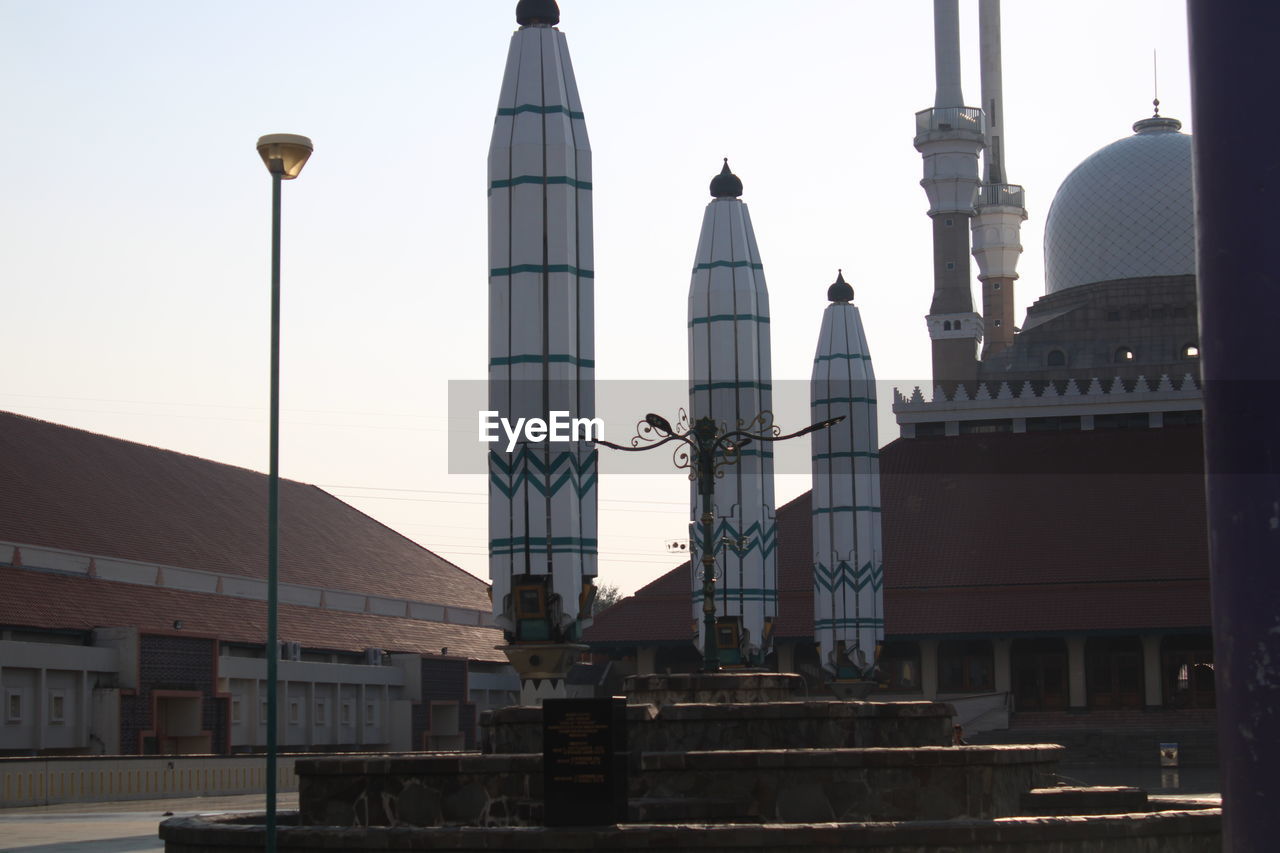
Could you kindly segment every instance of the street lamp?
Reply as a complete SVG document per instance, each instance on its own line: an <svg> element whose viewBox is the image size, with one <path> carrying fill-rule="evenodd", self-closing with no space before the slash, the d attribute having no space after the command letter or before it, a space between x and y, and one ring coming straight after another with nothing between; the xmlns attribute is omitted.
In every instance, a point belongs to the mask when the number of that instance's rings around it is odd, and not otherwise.
<svg viewBox="0 0 1280 853"><path fill-rule="evenodd" d="M714 502L715 480L723 475L723 468L739 461L741 448L754 441L776 442L798 437L832 426L845 419L841 416L818 422L793 433L783 435L780 428L772 424L772 412L763 412L748 423L739 422L736 430L724 430L709 416L700 417L691 427L687 427L687 415L681 410L680 431L662 416L650 412L639 424L629 447L598 439L596 443L614 449L632 452L652 450L672 442L682 442L674 457L677 467L690 469L690 480L696 480L701 501L702 563L702 580L704 631L703 672L717 672L720 667L715 634L715 577Z"/></svg>
<svg viewBox="0 0 1280 853"><path fill-rule="evenodd" d="M276 846L278 660L279 656L278 627L279 485L279 404L281 181L297 178L313 150L311 140L304 136L289 134L268 134L258 140L257 149L272 177L272 225L269 460L268 491L268 552L267 705L266 820L266 852L274 853Z"/></svg>

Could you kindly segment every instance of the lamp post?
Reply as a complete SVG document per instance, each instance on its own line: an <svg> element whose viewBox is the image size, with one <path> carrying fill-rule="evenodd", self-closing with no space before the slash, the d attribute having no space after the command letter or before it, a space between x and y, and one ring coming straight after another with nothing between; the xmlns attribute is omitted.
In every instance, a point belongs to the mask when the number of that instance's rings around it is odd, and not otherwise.
<svg viewBox="0 0 1280 853"><path fill-rule="evenodd" d="M278 627L279 480L279 393L281 181L296 179L314 149L308 137L291 134L268 134L258 140L257 149L272 177L272 232L269 453L268 496L268 547L267 708L266 817L266 851L273 853L276 849L277 740L277 675L279 654Z"/></svg>
<svg viewBox="0 0 1280 853"><path fill-rule="evenodd" d="M723 467L739 462L741 448L754 441L776 442L798 437L829 427L843 420L842 416L814 423L794 433L783 435L779 427L772 425L772 412L763 412L747 424L739 421L738 429L725 431L709 416L700 417L691 427L687 426L687 415L681 410L681 431L661 416L650 412L639 424L629 447L598 439L596 443L614 449L632 452L652 450L672 442L681 442L674 456L676 467L690 469L689 478L697 482L701 505L700 526L702 537L702 583L704 631L703 672L717 672L720 668L716 639L714 504L715 480L723 474Z"/></svg>

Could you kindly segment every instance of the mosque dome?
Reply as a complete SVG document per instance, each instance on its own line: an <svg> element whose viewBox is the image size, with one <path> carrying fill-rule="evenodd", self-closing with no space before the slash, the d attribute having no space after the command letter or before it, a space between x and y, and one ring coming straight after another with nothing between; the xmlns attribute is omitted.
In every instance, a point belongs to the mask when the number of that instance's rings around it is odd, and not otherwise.
<svg viewBox="0 0 1280 853"><path fill-rule="evenodd" d="M1083 161L1065 179L1054 197L1046 219L1044 244L1047 295L1078 285L1115 279L1195 274L1191 136L1180 132L1180 121L1157 116L1135 122L1133 135L1109 144Z"/></svg>

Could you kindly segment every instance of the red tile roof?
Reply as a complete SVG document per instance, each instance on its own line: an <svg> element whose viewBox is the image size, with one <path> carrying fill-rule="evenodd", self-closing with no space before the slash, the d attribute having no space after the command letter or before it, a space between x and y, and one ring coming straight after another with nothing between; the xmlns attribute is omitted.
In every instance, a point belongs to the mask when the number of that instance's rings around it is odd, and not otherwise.
<svg viewBox="0 0 1280 853"><path fill-rule="evenodd" d="M0 540L91 554L252 577L265 577L267 476L257 472L8 413L0 413ZM280 498L280 581L489 611L486 583L316 487L282 479Z"/></svg>
<svg viewBox="0 0 1280 853"><path fill-rule="evenodd" d="M1197 426L1162 429L1014 434L1000 433L894 441L881 452L886 628L890 635L1112 630L1201 627L1209 625L1209 591L1201 432ZM689 636L688 564L677 568L599 616L585 637L595 643L677 642ZM812 638L810 496L806 493L778 510L780 605L775 632L778 637Z"/></svg>
<svg viewBox="0 0 1280 853"><path fill-rule="evenodd" d="M142 632L173 633L174 620L181 620L183 633L216 637L222 641L261 644L266 636L266 602L0 566L0 626L80 630L118 626L136 627ZM300 642L304 647L354 652L373 647L395 652L437 653L446 646L450 654L480 661L506 662L505 656L494 648L503 642L501 630L367 614L325 610L281 603L278 608L280 640Z"/></svg>
<svg viewBox="0 0 1280 853"><path fill-rule="evenodd" d="M8 413L0 413L0 541L261 579L266 575L266 475L252 471ZM486 583L314 486L282 480L280 582L485 611L490 609ZM85 628L133 624L147 630L171 630L173 620L182 619L185 630L238 641L261 642L265 636L265 604L258 601L0 567L0 624L40 628ZM280 638L322 648L349 650L378 647L399 651L437 652L443 646L477 660L506 660L494 647L503 640L496 629L338 611L281 604Z"/></svg>
<svg viewBox="0 0 1280 853"><path fill-rule="evenodd" d="M696 636L691 598L692 584L688 561L603 611L595 617L594 624L583 633L587 641L593 643L609 643L634 644L639 636L658 643L691 642Z"/></svg>

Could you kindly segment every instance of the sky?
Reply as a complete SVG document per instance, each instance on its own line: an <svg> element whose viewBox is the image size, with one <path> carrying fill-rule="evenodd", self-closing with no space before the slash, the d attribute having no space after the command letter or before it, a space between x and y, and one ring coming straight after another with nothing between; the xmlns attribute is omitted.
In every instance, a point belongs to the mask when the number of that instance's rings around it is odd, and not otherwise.
<svg viewBox="0 0 1280 853"><path fill-rule="evenodd" d="M300 178L284 186L281 469L287 477L317 485L480 577L487 577L485 486L482 477L447 473L447 381L484 379L487 349L486 156L516 1L310 0L306 3L0 0L0 335L0 409L262 471L267 465L270 179L254 148L258 135L280 132L310 135L316 151ZM563 0L560 7L593 148L597 376L602 380L678 380L686 375L686 292L709 182L726 155L744 185L770 291L774 378L807 382L826 292L839 267L855 289L878 380L905 389L927 383L930 355L925 320L932 288L930 229L912 116L934 102L931 2L696 0L664 5ZM1006 0L1002 10L1006 173L1027 192L1017 314L1043 293L1041 230L1054 191L1074 165L1151 113L1154 50L1158 53L1160 110L1191 128L1184 3L1177 0L1076 0L1069 4ZM601 477L600 580L629 593L678 564L665 543L686 538L688 483L659 458L651 474ZM965 103L979 101L977 0L961 0ZM807 489L807 477L793 472L777 480L779 505ZM776 413L784 426L807 422L803 404ZM883 394L880 443L897 437Z"/></svg>

